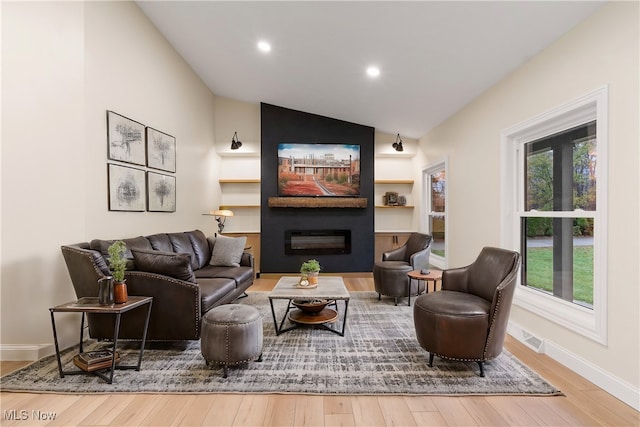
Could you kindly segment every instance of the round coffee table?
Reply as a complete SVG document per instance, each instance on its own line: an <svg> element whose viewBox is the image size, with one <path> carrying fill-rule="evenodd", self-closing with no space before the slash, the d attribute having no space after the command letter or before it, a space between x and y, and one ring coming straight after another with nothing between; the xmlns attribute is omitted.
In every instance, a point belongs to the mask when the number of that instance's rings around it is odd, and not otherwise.
<svg viewBox="0 0 640 427"><path fill-rule="evenodd" d="M428 293L429 291L429 282L433 282L433 287L434 293L436 290L436 283L442 280L442 271L431 269L428 274L424 274L419 270L414 270L407 273L408 277L407 285L408 287L407 296L408 294L408 305L410 306L411 289L412 281L417 280L418 282L423 281L425 284L425 292ZM420 290L420 286L418 283L418 291Z"/></svg>

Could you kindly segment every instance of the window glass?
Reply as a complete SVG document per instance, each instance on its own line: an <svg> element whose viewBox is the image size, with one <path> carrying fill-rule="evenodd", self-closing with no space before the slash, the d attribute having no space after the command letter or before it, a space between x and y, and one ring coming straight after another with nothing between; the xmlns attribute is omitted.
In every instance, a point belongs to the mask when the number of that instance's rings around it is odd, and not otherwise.
<svg viewBox="0 0 640 427"><path fill-rule="evenodd" d="M445 186L446 182L445 175L445 170L440 171L430 175L431 189L431 212L445 212Z"/></svg>
<svg viewBox="0 0 640 427"><path fill-rule="evenodd" d="M596 157L595 121L525 144L525 184L524 193L525 213L522 217L521 240L523 258L522 285L537 289L567 301L592 308L593 304L594 212L596 208ZM560 214L564 212L579 212L585 216Z"/></svg>
<svg viewBox="0 0 640 427"><path fill-rule="evenodd" d="M523 221L523 227L526 231L526 243L522 252L524 261L523 266L523 285L589 308L593 308L594 264L594 253L593 236L594 222L593 218L569 218L525 217ZM566 243L559 234L554 234L554 223L564 222L571 224L572 232L567 238Z"/></svg>

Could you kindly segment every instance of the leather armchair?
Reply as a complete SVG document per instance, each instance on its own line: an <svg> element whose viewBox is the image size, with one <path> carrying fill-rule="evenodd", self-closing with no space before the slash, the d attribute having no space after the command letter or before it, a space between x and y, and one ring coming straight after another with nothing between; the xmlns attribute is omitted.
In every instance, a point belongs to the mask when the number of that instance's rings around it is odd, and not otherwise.
<svg viewBox="0 0 640 427"><path fill-rule="evenodd" d="M402 246L393 250L383 253L382 260L378 261L374 264L373 273L375 289L378 294L380 300L382 295L393 297L396 305L399 297L408 297L408 278L407 273L413 270L419 270L424 268L428 268L432 241L432 236L420 233L411 233L406 243ZM411 284L411 295L418 295L421 291L420 282Z"/></svg>
<svg viewBox="0 0 640 427"><path fill-rule="evenodd" d="M434 355L447 359L478 362L480 375L484 377L484 362L497 357L502 350L515 288L520 259L519 253L499 248L485 247L472 265L443 271L441 290L420 296L416 299L414 307L414 322L418 341L423 348L429 352L429 367L433 366Z"/></svg>

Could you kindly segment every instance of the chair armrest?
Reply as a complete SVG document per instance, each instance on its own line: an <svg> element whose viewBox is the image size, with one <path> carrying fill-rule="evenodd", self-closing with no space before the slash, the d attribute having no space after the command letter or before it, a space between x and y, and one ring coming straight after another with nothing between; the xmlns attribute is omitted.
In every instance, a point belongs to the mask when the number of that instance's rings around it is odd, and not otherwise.
<svg viewBox="0 0 640 427"><path fill-rule="evenodd" d="M382 261L404 261L405 257L406 246L402 246L400 247L383 253L382 257Z"/></svg>
<svg viewBox="0 0 640 427"><path fill-rule="evenodd" d="M429 258L431 250L430 244L428 247L411 255L410 259L410 263L414 271L415 270L419 270L423 268L428 268L429 262Z"/></svg>
<svg viewBox="0 0 640 427"><path fill-rule="evenodd" d="M466 266L464 267L456 268L452 269L444 270L442 276L442 290L456 291L463 292L468 292L469 268L471 266Z"/></svg>

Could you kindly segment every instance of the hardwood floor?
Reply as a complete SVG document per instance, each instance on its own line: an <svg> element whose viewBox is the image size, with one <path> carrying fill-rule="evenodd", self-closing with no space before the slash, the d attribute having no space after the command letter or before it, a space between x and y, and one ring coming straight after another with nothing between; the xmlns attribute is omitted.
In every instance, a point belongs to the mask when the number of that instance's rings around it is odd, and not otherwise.
<svg viewBox="0 0 640 427"><path fill-rule="evenodd" d="M640 416L638 412L548 357L535 353L514 339L507 336L505 347L530 367L564 392L565 396L545 397L523 396L338 396L225 394L163 395L144 394L82 395L16 393L0 392L1 426L40 426L269 426L539 426L640 426ZM374 290L371 277L351 277L346 274L345 281L350 291ZM269 291L276 284L276 278L259 278L249 291ZM27 362L1 362L0 369L2 375L29 363ZM56 414L54 419L35 419L38 414Z"/></svg>

